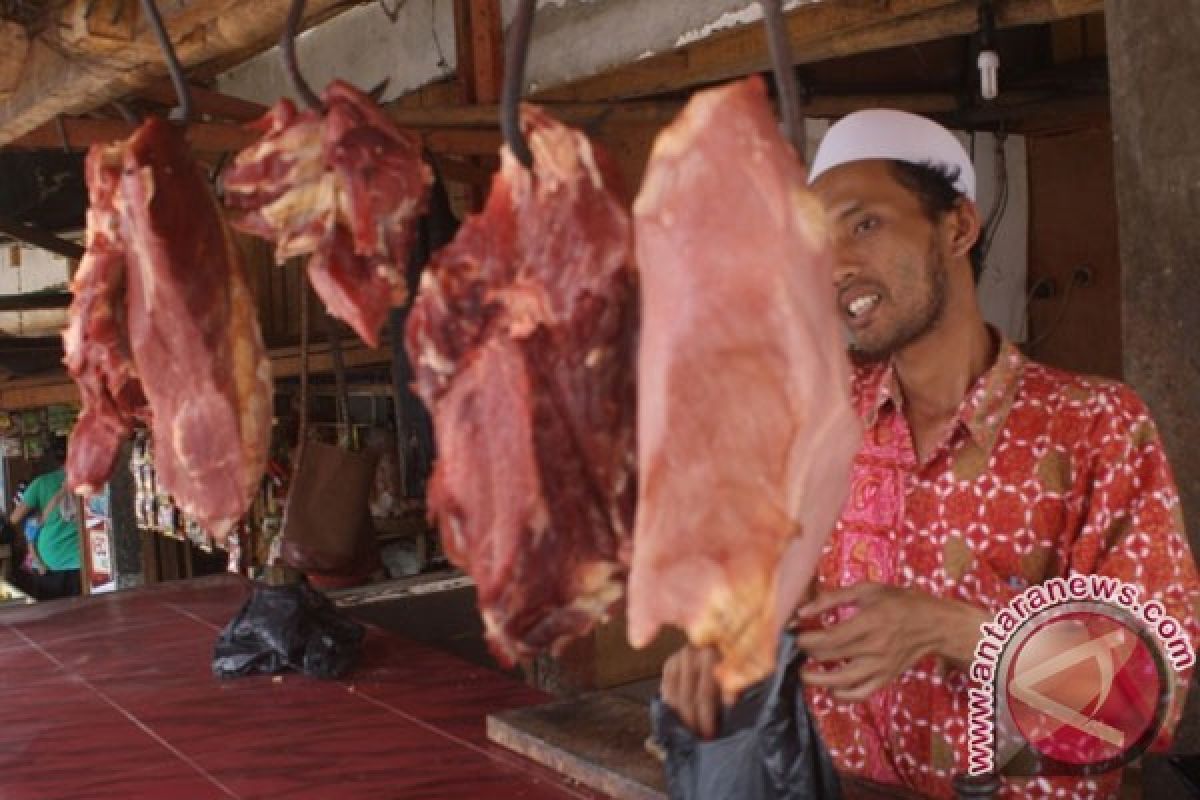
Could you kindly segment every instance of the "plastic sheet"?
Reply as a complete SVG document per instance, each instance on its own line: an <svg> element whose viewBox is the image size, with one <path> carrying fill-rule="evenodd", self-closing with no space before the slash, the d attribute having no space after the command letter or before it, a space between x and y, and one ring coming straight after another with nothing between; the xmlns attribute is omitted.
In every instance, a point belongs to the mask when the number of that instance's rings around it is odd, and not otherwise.
<svg viewBox="0 0 1200 800"><path fill-rule="evenodd" d="M343 616L324 595L302 582L294 585L274 586L256 583L250 597L236 615L219 634L214 650L213 673L220 678L295 670L316 678L337 678L349 672L356 664L365 630L362 625Z"/></svg>
<svg viewBox="0 0 1200 800"><path fill-rule="evenodd" d="M806 708L797 670L803 659L795 650L793 633L782 636L775 675L745 691L734 706L724 713L718 736L712 740L699 740L659 697L654 700L652 709L655 737L667 752L666 771L668 793L671 800L838 800L841 796L839 780Z"/></svg>

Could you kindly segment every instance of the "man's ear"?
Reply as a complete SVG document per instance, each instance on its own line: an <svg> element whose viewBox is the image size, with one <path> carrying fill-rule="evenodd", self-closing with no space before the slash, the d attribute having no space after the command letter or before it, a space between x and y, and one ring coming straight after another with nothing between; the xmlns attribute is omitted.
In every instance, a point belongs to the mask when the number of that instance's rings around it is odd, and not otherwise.
<svg viewBox="0 0 1200 800"><path fill-rule="evenodd" d="M948 229L946 234L949 239L950 251L954 257L969 257L970 252L982 234L982 223L977 205L972 201L964 197L959 199L954 207L947 215Z"/></svg>

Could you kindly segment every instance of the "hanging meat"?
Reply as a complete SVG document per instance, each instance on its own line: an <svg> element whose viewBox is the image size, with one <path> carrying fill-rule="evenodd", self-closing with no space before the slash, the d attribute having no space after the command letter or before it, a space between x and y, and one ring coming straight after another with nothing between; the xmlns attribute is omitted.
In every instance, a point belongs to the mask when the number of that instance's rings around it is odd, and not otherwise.
<svg viewBox="0 0 1200 800"><path fill-rule="evenodd" d="M694 645L715 645L720 651L719 682L729 693L746 687L772 671L778 635L808 586L818 557L840 510L861 431L849 400L849 366L835 308L831 253L823 211L806 187L805 169L780 133L758 77L696 94L678 119L657 138L634 211L642 303L641 339L638 357L638 501L628 607L630 643L644 647L663 624L681 627Z"/></svg>
<svg viewBox="0 0 1200 800"><path fill-rule="evenodd" d="M433 175L423 158L418 137L397 127L370 98L343 81L333 81L323 93L324 113L298 110L289 99L282 99L255 125L265 135L240 153L223 177L226 205L234 212L231 221L235 228L274 242L277 262L310 254L307 269L308 279L331 315L346 321L370 346L378 346L381 327L390 309L406 300L404 277L417 219L424 213Z"/></svg>
<svg viewBox="0 0 1200 800"><path fill-rule="evenodd" d="M455 240L435 256L424 276L407 327L407 349L415 369L418 392L433 414L438 456L427 499L451 559L474 577L491 650L505 664L545 650L557 653L569 640L588 631L621 596L629 554L634 492L634 332L636 328L636 293L631 268L631 220L617 193L615 173L603 153L578 132L561 125L536 107L524 106L521 121L533 154L532 170L524 169L506 148L484 211L466 221Z"/></svg>
<svg viewBox="0 0 1200 800"><path fill-rule="evenodd" d="M74 297L64 338L67 368L80 387L84 408L69 447L68 483L76 492L93 492L111 473L117 446L135 419L148 420L153 434L158 482L180 507L220 541L249 506L265 467L272 413L272 382L252 297L238 250L203 173L192 157L181 128L152 116L126 142L94 146L87 157L91 209L88 217L87 252L72 285Z"/></svg>
<svg viewBox="0 0 1200 800"><path fill-rule="evenodd" d="M148 421L149 408L129 350L125 301L126 261L120 217L116 204L122 166L121 147L95 146L86 154L85 169L89 197L85 251L71 284L73 297L64 334L65 365L79 387L83 407L73 430L66 464L71 486L88 495L104 484L112 472L121 441L130 435L137 420Z"/></svg>

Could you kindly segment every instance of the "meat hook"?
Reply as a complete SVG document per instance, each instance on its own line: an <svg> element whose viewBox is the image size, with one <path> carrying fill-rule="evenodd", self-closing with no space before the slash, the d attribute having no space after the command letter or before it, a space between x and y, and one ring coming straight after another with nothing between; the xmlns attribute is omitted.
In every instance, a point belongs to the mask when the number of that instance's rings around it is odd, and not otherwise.
<svg viewBox="0 0 1200 800"><path fill-rule="evenodd" d="M804 144L795 71L783 10L782 0L759 0L763 11L770 55L779 101L784 133L799 155L803 158Z"/></svg>
<svg viewBox="0 0 1200 800"><path fill-rule="evenodd" d="M192 100L190 90L180 62L164 25L155 0L141 0L141 5L157 41L165 56L172 83L180 104L169 112L168 118L181 125L186 125L192 117Z"/></svg>
<svg viewBox="0 0 1200 800"><path fill-rule="evenodd" d="M519 108L524 83L526 63L535 9L535 0L519 0L506 42L505 67L501 111L501 125L505 142L519 162L527 169L532 166L533 158L527 142L520 128Z"/></svg>
<svg viewBox="0 0 1200 800"><path fill-rule="evenodd" d="M293 88L309 109L323 113L325 109L324 105L300 72L295 52L295 39L303 14L305 0L292 0L290 8L280 40L279 44L286 73Z"/></svg>

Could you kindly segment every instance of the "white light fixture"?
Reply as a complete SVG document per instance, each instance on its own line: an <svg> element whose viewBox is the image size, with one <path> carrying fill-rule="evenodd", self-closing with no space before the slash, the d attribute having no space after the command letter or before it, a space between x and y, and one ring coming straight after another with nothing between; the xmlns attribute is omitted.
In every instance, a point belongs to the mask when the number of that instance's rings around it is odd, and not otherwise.
<svg viewBox="0 0 1200 800"><path fill-rule="evenodd" d="M999 54L993 50L982 50L979 55L977 64L980 72L980 84L982 97L987 100L993 100L998 96L999 88L999 69L1000 63Z"/></svg>
<svg viewBox="0 0 1200 800"><path fill-rule="evenodd" d="M991 0L981 0L979 8L980 48L977 64L980 74L980 95L986 100L994 100L999 94L999 76L1000 58L996 48L996 33L994 9Z"/></svg>

